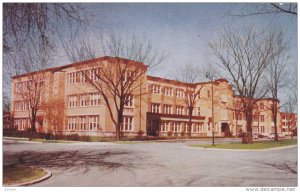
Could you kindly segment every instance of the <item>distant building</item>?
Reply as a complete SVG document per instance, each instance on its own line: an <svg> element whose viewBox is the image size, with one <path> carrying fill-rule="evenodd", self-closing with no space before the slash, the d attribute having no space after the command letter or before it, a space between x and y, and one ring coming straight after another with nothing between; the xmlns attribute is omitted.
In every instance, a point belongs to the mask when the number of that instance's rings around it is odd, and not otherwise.
<svg viewBox="0 0 300 192"><path fill-rule="evenodd" d="M212 82L206 82L191 84L181 82L147 75L146 72L141 78L141 87L146 90L146 94L141 94L133 95L132 101L126 104L124 111L123 124L122 132L126 135L135 135L142 130L145 134L152 135L174 135L181 136L183 132L187 132L188 115L184 92L187 89L193 87L200 90L198 94L199 99L195 105L192 118L192 136L212 136L212 99L214 107L214 119L215 135L222 136L228 132L232 132L233 136L246 131L246 123L245 116L238 110L241 104L241 98L235 95L231 86L226 79L218 79L213 82L214 86L214 90L212 95ZM21 98L22 92L26 87L26 83L29 77L37 73L41 74L45 74L42 80L46 86L43 89L41 103L45 103L58 98L62 100L64 104L61 107L63 110L60 126L56 131L66 134L77 133L83 135L90 135L107 136L115 134L115 129L108 110L102 98L93 87L87 85L85 78L81 74L80 66L86 66L90 63L105 63L112 66L117 59L113 57L103 57L95 59L58 67L51 68L41 71L17 76L13 76L12 87L11 113L14 118L14 127L20 130L25 130L30 127L28 102ZM270 108L272 104L272 99L262 99L257 101L257 105L254 111L253 118L253 133L261 133L266 135L274 131L274 122L272 122L272 117ZM37 119L36 126L38 131L45 132L53 132L53 127L44 110L39 110L37 114ZM147 67L142 63L125 59L121 59L135 64L141 68L141 70L147 70ZM278 112L278 126L280 121L280 116ZM277 132L282 132L279 128Z"/></svg>
<svg viewBox="0 0 300 192"><path fill-rule="evenodd" d="M281 118L280 125L281 128L283 133L284 132L286 134L290 134L293 130L297 130L297 114L295 113L287 113L281 112L280 115L280 120Z"/></svg>

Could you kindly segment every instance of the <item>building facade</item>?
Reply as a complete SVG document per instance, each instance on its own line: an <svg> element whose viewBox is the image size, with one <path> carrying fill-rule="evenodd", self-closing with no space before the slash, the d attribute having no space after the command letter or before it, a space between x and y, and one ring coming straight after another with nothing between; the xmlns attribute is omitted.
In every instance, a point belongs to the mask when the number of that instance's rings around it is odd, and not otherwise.
<svg viewBox="0 0 300 192"><path fill-rule="evenodd" d="M30 120L33 102L39 103L36 115L36 123L37 131L70 134L76 133L80 135L111 136L115 135L115 125L113 120L117 113L115 109L109 110L106 102L92 82L100 82L101 77L96 75L100 67L106 66L111 71L114 81L121 76L122 82L131 77L133 73L120 73L120 68L115 67L117 62L128 71L138 68L134 74L139 70L139 76L134 83L136 88L130 94L131 99L125 103L123 117L122 132L126 135L146 134L156 136L184 136L188 130L189 114L186 91L193 89L197 94L191 119L192 136L203 137L212 135L213 127L215 135L222 136L230 132L233 136L246 131L246 123L244 115L238 109L241 99L235 95L229 82L225 79L218 79L212 82L206 82L190 84L147 75L147 66L142 63L114 57L102 57L95 59L40 71L12 77L12 86L11 115L14 120L13 127L19 130L25 130L31 127ZM269 98L257 101L253 116L253 132L267 135L275 130L270 108L272 102ZM40 88L37 95L31 94L29 90L33 85ZM115 102L112 95L107 97L109 103ZM282 115L278 114L278 125L280 125ZM286 131L278 126L278 132ZM118 77L119 73L123 75Z"/></svg>

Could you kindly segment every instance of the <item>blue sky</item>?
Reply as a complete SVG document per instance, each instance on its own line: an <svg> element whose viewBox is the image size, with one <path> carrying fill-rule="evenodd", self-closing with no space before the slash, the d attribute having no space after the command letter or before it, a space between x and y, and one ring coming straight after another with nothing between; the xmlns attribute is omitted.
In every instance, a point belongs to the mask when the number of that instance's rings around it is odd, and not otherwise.
<svg viewBox="0 0 300 192"><path fill-rule="evenodd" d="M232 17L226 15L227 11L243 8L246 4L214 3L104 3L87 4L88 11L94 15L90 23L91 28L89 32L90 38L98 36L100 32L113 31L120 33L134 34L143 37L148 37L159 51L167 52L169 56L160 66L159 70L154 71L153 75L174 78L178 72L180 66L187 62L202 66L208 65L211 57L208 53L207 42L215 38L218 32L225 26L240 26L254 24L257 28L270 27L280 28L284 30L291 44L291 54L296 68L297 54L297 17L289 15L261 15L242 18ZM56 61L56 65L62 65L70 63L61 51L60 59ZM254 8L257 4L251 4Z"/></svg>

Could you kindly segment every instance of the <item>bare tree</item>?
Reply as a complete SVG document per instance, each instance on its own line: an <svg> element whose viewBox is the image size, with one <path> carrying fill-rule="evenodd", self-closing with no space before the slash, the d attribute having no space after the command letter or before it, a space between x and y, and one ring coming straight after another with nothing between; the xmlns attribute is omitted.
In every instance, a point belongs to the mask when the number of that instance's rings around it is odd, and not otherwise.
<svg viewBox="0 0 300 192"><path fill-rule="evenodd" d="M140 40L134 34L129 38L124 38L123 36L112 33L104 38L102 35L102 42L104 55L109 56L108 63L94 62L91 60L90 64L78 68L81 72L86 80L84 80L100 94L104 101L116 130L116 136L117 140L120 140L123 123L123 117L124 109L127 105L131 105L133 99L141 98L142 95L146 93L144 84L146 76L147 69L152 69L161 63L165 58L165 54L159 54L155 51L151 42L146 40ZM95 56L95 51L89 42L84 40L85 44L81 42L79 48L75 48L65 42L64 43L65 50L70 60L74 62Z"/></svg>
<svg viewBox="0 0 300 192"><path fill-rule="evenodd" d="M45 118L51 127L51 130L48 130L48 132L53 133L53 134L55 138L59 130L60 131L62 130L58 129L63 127L64 116L65 108L64 98L55 97L57 98L52 98L52 99L44 103L43 102L42 109L44 110L45 114Z"/></svg>
<svg viewBox="0 0 300 192"><path fill-rule="evenodd" d="M271 117L274 123L275 132L275 136L274 141L278 141L277 119L279 108L280 108L279 103L279 93L286 85L287 81L286 77L287 73L286 69L289 62L288 48L286 43L283 37L283 33L281 31L277 36L276 40L276 44L273 45L276 51L273 56L270 64L267 69L266 81L268 86L268 89L270 93L272 100L272 104L270 109L272 113L272 117Z"/></svg>
<svg viewBox="0 0 300 192"><path fill-rule="evenodd" d="M243 113L245 116L247 124L247 139L243 141L246 143L252 143L252 130L253 108L258 99L264 98L268 90L262 87L262 81L267 67L271 62L274 56L274 49L273 47L276 42L276 36L275 32L269 32L265 31L259 32L253 26L246 28L242 31L231 29L225 29L224 32L220 33L218 39L209 43L209 46L216 59L217 63L223 70L234 90L239 96L241 101Z"/></svg>
<svg viewBox="0 0 300 192"><path fill-rule="evenodd" d="M75 22L80 25L88 22L87 21L84 11L84 7L82 4L48 3L3 3L3 46L4 54L14 50L19 49L28 41L28 37L33 35L38 38L42 41L47 41L48 39L54 32L56 25L60 22L68 23Z"/></svg>
<svg viewBox="0 0 300 192"><path fill-rule="evenodd" d="M41 70L48 66L52 56L53 47L47 42L40 42L39 39L31 39L29 43L27 43L26 49L24 49L19 57L15 60L22 69L28 73L26 75L16 76L17 80L16 88L18 91L18 95L20 95L22 100L25 104L27 110L28 110L31 127L31 139L33 134L36 130L37 112L41 109L42 105L43 98L45 86L45 80L47 77L45 71ZM30 72L34 70L36 72Z"/></svg>
<svg viewBox="0 0 300 192"><path fill-rule="evenodd" d="M183 101L184 103L187 107L189 121L188 124L188 136L191 137L192 123L192 121L194 109L197 103L200 99L200 94L201 90L203 87L202 85L198 85L194 84L197 83L199 79L199 74L201 74L201 71L195 66L190 63L187 63L181 68L178 80L185 83L182 84L184 88L184 96Z"/></svg>
<svg viewBox="0 0 300 192"><path fill-rule="evenodd" d="M257 15L276 14L286 14L290 15L297 16L297 3L261 3L257 4L250 3L246 4L237 10L231 10L228 14L231 16L245 17L250 16Z"/></svg>

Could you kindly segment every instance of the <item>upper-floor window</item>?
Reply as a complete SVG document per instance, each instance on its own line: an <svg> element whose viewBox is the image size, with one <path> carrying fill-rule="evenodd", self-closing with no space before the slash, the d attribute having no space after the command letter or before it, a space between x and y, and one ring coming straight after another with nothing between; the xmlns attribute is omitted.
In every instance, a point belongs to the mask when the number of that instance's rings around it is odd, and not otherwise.
<svg viewBox="0 0 300 192"><path fill-rule="evenodd" d="M76 107L77 105L77 96L75 95L71 96L69 96L69 107Z"/></svg>
<svg viewBox="0 0 300 192"><path fill-rule="evenodd" d="M184 90L182 89L176 89L176 96L179 97L184 98Z"/></svg>
<svg viewBox="0 0 300 192"><path fill-rule="evenodd" d="M70 84L74 84L76 81L76 72L71 72L73 73L68 73L68 83Z"/></svg>
<svg viewBox="0 0 300 192"><path fill-rule="evenodd" d="M260 109L263 110L264 108L264 103L260 103Z"/></svg>
<svg viewBox="0 0 300 192"><path fill-rule="evenodd" d="M164 87L164 95L169 96L173 96L173 89L170 87Z"/></svg>
<svg viewBox="0 0 300 192"><path fill-rule="evenodd" d="M132 95L128 95L127 101L125 103L125 107L133 107L134 105L134 99Z"/></svg>
<svg viewBox="0 0 300 192"><path fill-rule="evenodd" d="M100 94L96 93L92 93L91 95L90 93L90 106L99 106L100 104Z"/></svg>
<svg viewBox="0 0 300 192"><path fill-rule="evenodd" d="M200 112L200 107L197 107L197 114L199 117L201 113Z"/></svg>
<svg viewBox="0 0 300 192"><path fill-rule="evenodd" d="M89 99L88 95L80 95L80 107L84 107L88 105L88 97Z"/></svg>
<svg viewBox="0 0 300 192"><path fill-rule="evenodd" d="M166 105L168 104L164 105L164 113L167 114L172 114L172 105Z"/></svg>
<svg viewBox="0 0 300 192"><path fill-rule="evenodd" d="M260 122L264 122L264 115L260 115Z"/></svg>
<svg viewBox="0 0 300 192"><path fill-rule="evenodd" d="M153 84L152 87L152 94L160 94L160 86L159 85Z"/></svg>
<svg viewBox="0 0 300 192"><path fill-rule="evenodd" d="M22 102L20 101L15 101L15 111L22 111Z"/></svg>
<svg viewBox="0 0 300 192"><path fill-rule="evenodd" d="M161 104L153 103L151 105L151 112L154 113L160 113L160 105Z"/></svg>

